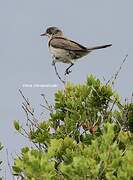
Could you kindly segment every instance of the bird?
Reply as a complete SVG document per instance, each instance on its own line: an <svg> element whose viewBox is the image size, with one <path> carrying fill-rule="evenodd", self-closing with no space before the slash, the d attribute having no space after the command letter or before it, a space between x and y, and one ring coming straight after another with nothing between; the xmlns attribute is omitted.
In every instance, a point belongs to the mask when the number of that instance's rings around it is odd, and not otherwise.
<svg viewBox="0 0 133 180"><path fill-rule="evenodd" d="M65 37L63 31L58 28L59 27L48 27L45 32L40 35L41 36L47 36L48 38L48 46L53 58L52 64L55 65L56 62L60 62L70 64L68 68L66 69L65 74L65 75L71 73L71 71L70 69L74 64L77 60L85 56L95 50L110 47L112 46L112 44L100 45L92 47L86 47L74 41L69 39L70 38Z"/></svg>

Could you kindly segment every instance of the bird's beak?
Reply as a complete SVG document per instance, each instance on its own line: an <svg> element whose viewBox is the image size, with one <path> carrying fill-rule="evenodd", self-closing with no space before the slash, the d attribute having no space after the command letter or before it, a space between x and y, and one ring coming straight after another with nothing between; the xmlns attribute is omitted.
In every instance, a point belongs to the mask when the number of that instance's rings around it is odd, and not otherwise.
<svg viewBox="0 0 133 180"><path fill-rule="evenodd" d="M47 35L46 31L45 33L43 33L39 36L46 36Z"/></svg>

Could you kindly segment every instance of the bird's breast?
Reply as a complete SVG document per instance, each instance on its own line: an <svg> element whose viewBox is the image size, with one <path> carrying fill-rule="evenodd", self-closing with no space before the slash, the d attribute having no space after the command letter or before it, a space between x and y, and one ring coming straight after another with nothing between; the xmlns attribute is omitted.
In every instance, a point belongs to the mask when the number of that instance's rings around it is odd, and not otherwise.
<svg viewBox="0 0 133 180"><path fill-rule="evenodd" d="M55 48L51 46L49 48L50 51L56 59L58 61L60 61L66 63L70 63L72 59L72 58L68 50L57 48Z"/></svg>
<svg viewBox="0 0 133 180"><path fill-rule="evenodd" d="M75 51L58 48L52 47L54 46L49 46L50 51L56 59L58 62L69 63L71 63L80 58L81 58L89 53L89 51Z"/></svg>

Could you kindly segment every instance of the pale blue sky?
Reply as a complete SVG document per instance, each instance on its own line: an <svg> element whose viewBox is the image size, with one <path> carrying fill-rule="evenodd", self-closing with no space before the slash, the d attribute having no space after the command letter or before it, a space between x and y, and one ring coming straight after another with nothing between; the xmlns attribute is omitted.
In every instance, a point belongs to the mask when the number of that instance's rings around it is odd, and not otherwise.
<svg viewBox="0 0 133 180"><path fill-rule="evenodd" d="M22 99L17 90L21 88L26 96L30 98L36 111L40 113L42 109L39 105L42 102L40 94L45 93L49 100L53 103L53 95L57 88L22 88L22 85L26 83L31 84L57 84L59 89L63 87L55 75L55 73L51 64L52 60L51 56L47 48L47 39L40 37L40 34L49 26L58 26L64 31L65 35L87 46L104 44L109 43L113 44L112 48L97 51L79 60L72 69L72 73L68 79L74 83L81 83L86 80L87 74L92 74L101 79L104 77L108 80L113 73L117 70L125 55L128 54L129 56L119 76L115 89L120 93L123 98L130 97L133 90L133 81L132 77L133 73L133 47L132 43L133 29L132 21L133 13L133 2L130 0L125 1L117 0L83 0L85 1L69 0L65 1L59 0L55 1L45 0L41 0L37 1L33 0L11 0L0 0L0 59L1 63L0 70L0 82L1 84L0 99L1 104L0 109L0 118L1 122L0 129L0 140L9 151L9 153L15 154L25 142L25 139L16 134L13 128L13 119L19 119L24 125L24 115L21 106ZM65 69L66 65L62 64L58 64L59 73L63 73ZM5 152L2 158L6 158Z"/></svg>

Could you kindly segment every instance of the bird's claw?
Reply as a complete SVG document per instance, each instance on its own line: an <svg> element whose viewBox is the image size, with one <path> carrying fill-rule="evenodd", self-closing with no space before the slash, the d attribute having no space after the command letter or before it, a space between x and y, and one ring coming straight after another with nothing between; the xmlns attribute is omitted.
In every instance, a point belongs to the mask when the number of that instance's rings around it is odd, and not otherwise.
<svg viewBox="0 0 133 180"><path fill-rule="evenodd" d="M65 75L69 75L72 71L68 69L66 69L65 74Z"/></svg>

